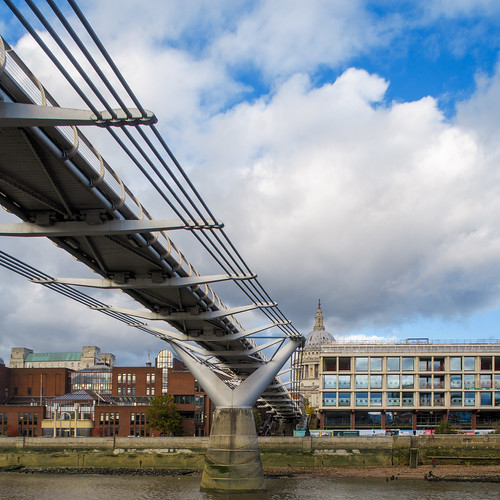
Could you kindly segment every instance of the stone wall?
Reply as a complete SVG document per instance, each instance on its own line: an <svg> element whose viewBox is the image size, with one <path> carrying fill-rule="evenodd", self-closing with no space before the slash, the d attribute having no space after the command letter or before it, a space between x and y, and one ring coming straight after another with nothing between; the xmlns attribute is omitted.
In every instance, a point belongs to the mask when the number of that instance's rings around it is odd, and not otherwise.
<svg viewBox="0 0 500 500"><path fill-rule="evenodd" d="M437 464L460 464L469 465L500 464L500 435L472 436L441 435L437 436L325 437L263 437L259 439L263 467L321 467L344 466L405 466L430 465L434 457ZM20 466L31 467L156 468L177 468L202 469L209 438L188 437L142 438L12 438L1 437L0 442L0 467Z"/></svg>

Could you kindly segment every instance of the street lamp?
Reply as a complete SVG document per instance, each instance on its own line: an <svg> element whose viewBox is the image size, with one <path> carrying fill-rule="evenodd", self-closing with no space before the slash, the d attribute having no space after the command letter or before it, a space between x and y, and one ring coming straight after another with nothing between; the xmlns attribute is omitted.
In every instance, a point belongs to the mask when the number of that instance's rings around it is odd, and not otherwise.
<svg viewBox="0 0 500 500"><path fill-rule="evenodd" d="M24 436L23 429L23 417L24 419L23 415L20 415L20 426L21 436Z"/></svg>

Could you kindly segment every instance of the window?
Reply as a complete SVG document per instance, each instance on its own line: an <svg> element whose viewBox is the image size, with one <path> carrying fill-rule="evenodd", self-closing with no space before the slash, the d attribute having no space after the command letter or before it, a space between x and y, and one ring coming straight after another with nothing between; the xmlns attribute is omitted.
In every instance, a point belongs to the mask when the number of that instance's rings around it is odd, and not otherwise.
<svg viewBox="0 0 500 500"><path fill-rule="evenodd" d="M471 374L465 374L464 377L464 388L467 389L474 389L475 387L475 375Z"/></svg>
<svg viewBox="0 0 500 500"><path fill-rule="evenodd" d="M403 357L402 360L402 370L405 371L413 371L414 369L414 358L412 357Z"/></svg>
<svg viewBox="0 0 500 500"><path fill-rule="evenodd" d="M492 357L490 356L486 356L488 357L481 357L480 360L480 370L483 371L491 371L492 369Z"/></svg>
<svg viewBox="0 0 500 500"><path fill-rule="evenodd" d="M327 393L323 393L323 406L336 406L337 394L336 392L325 392Z"/></svg>
<svg viewBox="0 0 500 500"><path fill-rule="evenodd" d="M174 398L174 402L177 404L194 404L194 395L175 395Z"/></svg>
<svg viewBox="0 0 500 500"><path fill-rule="evenodd" d="M435 357L434 360L433 367L434 371L444 371L444 358L439 358Z"/></svg>
<svg viewBox="0 0 500 500"><path fill-rule="evenodd" d="M378 357L374 357L376 358L370 358L370 371L382 371L382 358Z"/></svg>
<svg viewBox="0 0 500 500"><path fill-rule="evenodd" d="M368 406L368 393L366 392L357 392L356 395L356 406Z"/></svg>
<svg viewBox="0 0 500 500"><path fill-rule="evenodd" d="M491 406L492 404L492 393L490 392L481 392L480 395L481 406Z"/></svg>
<svg viewBox="0 0 500 500"><path fill-rule="evenodd" d="M496 406L500 406L500 392L495 392L494 401L494 405Z"/></svg>
<svg viewBox="0 0 500 500"><path fill-rule="evenodd" d="M496 374L494 376L494 388L496 389L500 389L500 375Z"/></svg>
<svg viewBox="0 0 500 500"><path fill-rule="evenodd" d="M336 381L337 376L335 375L323 375L323 388L328 389L336 389L337 387Z"/></svg>
<svg viewBox="0 0 500 500"><path fill-rule="evenodd" d="M375 389L381 389L382 387L382 375L370 375L370 388Z"/></svg>
<svg viewBox="0 0 500 500"><path fill-rule="evenodd" d="M434 401L433 405L436 406L444 406L445 404L445 402L444 393L434 393Z"/></svg>
<svg viewBox="0 0 500 500"><path fill-rule="evenodd" d="M412 375L402 375L402 388L405 389L413 389L414 387L414 376Z"/></svg>
<svg viewBox="0 0 500 500"><path fill-rule="evenodd" d="M338 393L338 402L339 406L350 406L351 402L351 393L347 392L348 393Z"/></svg>
<svg viewBox="0 0 500 500"><path fill-rule="evenodd" d="M371 393L370 396L370 406L382 406L382 393Z"/></svg>
<svg viewBox="0 0 500 500"><path fill-rule="evenodd" d="M387 386L389 389L393 389L400 388L400 382L399 375L387 375Z"/></svg>
<svg viewBox="0 0 500 500"><path fill-rule="evenodd" d="M325 357L323 360L323 370L326 371L337 371L337 358L335 357Z"/></svg>
<svg viewBox="0 0 500 500"><path fill-rule="evenodd" d="M400 367L400 358L398 357L388 357L387 360L387 370L390 371L399 371Z"/></svg>
<svg viewBox="0 0 500 500"><path fill-rule="evenodd" d="M388 392L387 395L387 402L388 406L400 406L400 393L398 392Z"/></svg>
<svg viewBox="0 0 500 500"><path fill-rule="evenodd" d="M117 377L117 383L120 383L118 384L122 383L122 374L118 374Z"/></svg>
<svg viewBox="0 0 500 500"><path fill-rule="evenodd" d="M444 380L444 376L434 376L433 379L433 388L436 389L440 389L444 388L445 384Z"/></svg>
<svg viewBox="0 0 500 500"><path fill-rule="evenodd" d="M413 406L414 404L414 393L410 392L403 392L402 395L402 406Z"/></svg>
<svg viewBox="0 0 500 500"><path fill-rule="evenodd" d="M467 406L475 406L475 392L464 392L464 405Z"/></svg>
<svg viewBox="0 0 500 500"><path fill-rule="evenodd" d="M423 406L431 406L432 402L432 393L420 393L420 399L419 397L420 405Z"/></svg>
<svg viewBox="0 0 500 500"><path fill-rule="evenodd" d="M341 389L350 389L351 387L351 383L350 379L351 379L350 375L339 375L338 378L338 388Z"/></svg>
<svg viewBox="0 0 500 500"><path fill-rule="evenodd" d="M419 388L422 389L428 389L432 388L432 377L430 376L420 376L419 379Z"/></svg>
<svg viewBox="0 0 500 500"><path fill-rule="evenodd" d="M462 393L460 392L451 392L450 394L450 398L451 406L462 406Z"/></svg>
<svg viewBox="0 0 500 500"><path fill-rule="evenodd" d="M495 356L494 361L494 370L496 371L500 371L500 356Z"/></svg>
<svg viewBox="0 0 500 500"><path fill-rule="evenodd" d="M419 363L419 371L424 371L422 372L428 371L432 371L432 362L431 358L420 358Z"/></svg>
<svg viewBox="0 0 500 500"><path fill-rule="evenodd" d="M473 357L464 357L464 370L467 371L474 371L475 369L475 358Z"/></svg>
<svg viewBox="0 0 500 500"><path fill-rule="evenodd" d="M492 386L492 382L491 375L480 375L480 387L483 388L491 388Z"/></svg>
<svg viewBox="0 0 500 500"><path fill-rule="evenodd" d="M356 389L367 389L368 387L368 375L356 375L355 378L355 385Z"/></svg>
<svg viewBox="0 0 500 500"><path fill-rule="evenodd" d="M453 389L458 389L462 388L462 376L460 375L450 375L450 388Z"/></svg>
<svg viewBox="0 0 500 500"><path fill-rule="evenodd" d="M461 371L462 369L462 358L460 357L450 357L450 371Z"/></svg>
<svg viewBox="0 0 500 500"><path fill-rule="evenodd" d="M356 371L368 371L368 358L366 357L360 357L355 359L355 363Z"/></svg>
<svg viewBox="0 0 500 500"><path fill-rule="evenodd" d="M351 358L349 357L339 357L339 371L350 371L351 369Z"/></svg>

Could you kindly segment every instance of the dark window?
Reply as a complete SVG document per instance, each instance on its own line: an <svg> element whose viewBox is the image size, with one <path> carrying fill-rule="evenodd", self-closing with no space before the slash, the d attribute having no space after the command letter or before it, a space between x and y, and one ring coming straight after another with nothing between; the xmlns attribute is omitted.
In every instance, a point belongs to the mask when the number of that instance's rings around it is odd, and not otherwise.
<svg viewBox="0 0 500 500"><path fill-rule="evenodd" d="M339 357L339 371L350 371L351 369L351 358L349 357Z"/></svg>
<svg viewBox="0 0 500 500"><path fill-rule="evenodd" d="M480 360L480 370L483 371L488 371L492 370L492 357L488 356L486 357L481 357Z"/></svg>
<svg viewBox="0 0 500 500"><path fill-rule="evenodd" d="M174 402L177 404L194 404L194 395L175 395L174 398Z"/></svg>
<svg viewBox="0 0 500 500"><path fill-rule="evenodd" d="M27 395L30 396L32 395L32 389L33 388L29 387L27 389Z"/></svg>
<svg viewBox="0 0 500 500"><path fill-rule="evenodd" d="M323 359L323 370L326 371L337 371L337 358L335 357L327 357Z"/></svg>

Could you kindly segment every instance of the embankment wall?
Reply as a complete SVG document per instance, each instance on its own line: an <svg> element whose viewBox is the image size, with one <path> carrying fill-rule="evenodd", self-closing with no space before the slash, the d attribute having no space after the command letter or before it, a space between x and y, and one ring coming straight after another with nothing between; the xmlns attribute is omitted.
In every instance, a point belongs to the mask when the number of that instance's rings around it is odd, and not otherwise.
<svg viewBox="0 0 500 500"><path fill-rule="evenodd" d="M436 435L432 436L332 437L263 437L259 439L263 467L305 467L364 466L406 466L431 465L433 457L437 464L483 465L490 464L500 464L500 435L473 436ZM125 438L14 438L1 437L0 442L0 468L22 466L30 468L128 468L132 469L149 468L175 468L202 469L209 437Z"/></svg>

